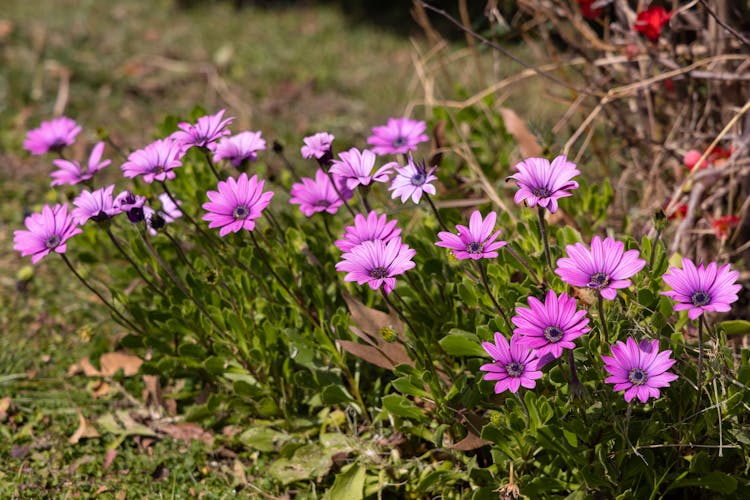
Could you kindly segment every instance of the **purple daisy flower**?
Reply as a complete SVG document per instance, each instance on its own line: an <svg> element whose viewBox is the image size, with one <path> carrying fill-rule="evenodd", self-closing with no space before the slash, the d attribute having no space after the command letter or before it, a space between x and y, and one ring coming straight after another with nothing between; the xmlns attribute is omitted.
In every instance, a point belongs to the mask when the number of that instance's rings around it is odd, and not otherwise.
<svg viewBox="0 0 750 500"><path fill-rule="evenodd" d="M254 174L249 180L246 174L242 173L236 181L233 177L218 183L218 191L208 191L207 195L210 201L201 206L210 213L204 215L202 219L210 222L209 228L221 227L219 235L223 237L231 232L237 232L243 229L251 231L256 227L254 220L260 217L263 209L267 206L274 195L271 191L263 193L264 181L260 180Z"/></svg>
<svg viewBox="0 0 750 500"><path fill-rule="evenodd" d="M173 133L170 137L185 147L197 146L198 147L210 147L220 138L230 134L230 131L226 129L227 125L233 121L234 117L222 119L226 110L223 109L214 115L207 115L199 118L194 125L186 122L182 122L178 124L179 130Z"/></svg>
<svg viewBox="0 0 750 500"><path fill-rule="evenodd" d="M659 344L658 340L649 341L645 339L637 343L633 338L628 337L625 343L618 341L611 346L612 357L608 356L602 356L606 370L610 375L605 382L614 384L613 391L619 391L624 390L624 399L629 403L636 395L643 404L651 397L658 398L660 394L659 388L669 386L670 382L676 380L678 376L667 371L676 361L670 358L671 350L659 352Z"/></svg>
<svg viewBox="0 0 750 500"><path fill-rule="evenodd" d="M543 374L538 365L538 353L522 344L519 336L514 335L509 343L501 333L494 332L494 344L489 342L482 342L482 346L489 355L493 358L493 362L481 366L479 370L487 372L484 376L484 380L497 380L494 390L497 395L507 390L513 393L517 392L521 386L531 389L535 387L537 379L542 378Z"/></svg>
<svg viewBox="0 0 750 500"><path fill-rule="evenodd" d="M359 185L368 186L372 181L379 182L387 182L393 166L398 165L394 162L391 162L381 167L372 175L372 171L375 162L376 156L372 151L366 150L361 151L352 147L349 151L340 153L339 156L342 160L333 160L330 172L345 178L347 188L353 190Z"/></svg>
<svg viewBox="0 0 750 500"><path fill-rule="evenodd" d="M74 217L68 213L68 203L62 205L58 204L53 207L45 205L40 213L33 213L25 219L25 224L28 230L14 230L14 250L21 252L22 256L32 255L31 262L36 263L52 251L62 254L67 250L66 241L73 236L82 232L78 226Z"/></svg>
<svg viewBox="0 0 750 500"><path fill-rule="evenodd" d="M146 200L145 196L135 195L127 190L118 194L115 198L113 203L113 207L121 212L125 213L131 223L137 223L144 220L144 207Z"/></svg>
<svg viewBox="0 0 750 500"><path fill-rule="evenodd" d="M111 218L122 211L119 207L115 207L112 194L115 186L110 184L110 186L90 192L84 189L72 203L78 208L72 210L71 215L77 220L78 224L83 225L90 219L96 222L102 222Z"/></svg>
<svg viewBox="0 0 750 500"><path fill-rule="evenodd" d="M303 138L304 146L300 149L302 157L307 159L311 158L320 159L331 154L331 149L332 143L335 138L332 134L325 132L320 132L310 136Z"/></svg>
<svg viewBox="0 0 750 500"><path fill-rule="evenodd" d="M506 241L495 241L502 231L499 230L493 233L497 216L494 211L490 212L484 220L480 212L477 210L472 213L468 227L461 225L456 226L459 235L444 231L437 234L440 239L435 245L453 250L454 257L460 260L467 259L496 258L498 254L497 250L506 245Z"/></svg>
<svg viewBox="0 0 750 500"><path fill-rule="evenodd" d="M169 223L182 216L182 212L179 207L182 203L182 201L178 200L176 205L166 193L163 193L158 196L161 204L161 210L159 211L159 215L162 216L165 222Z"/></svg>
<svg viewBox="0 0 750 500"><path fill-rule="evenodd" d="M417 149L418 144L429 140L429 136L424 133L426 128L425 122L414 120L407 118L390 118L385 126L377 126L372 128L372 134L367 140L368 144L373 146L372 151L377 154L400 154Z"/></svg>
<svg viewBox="0 0 750 500"><path fill-rule="evenodd" d="M510 319L515 326L514 333L520 336L519 342L528 347L536 350L540 358L549 352L556 358L561 356L564 348L572 349L576 346L572 341L591 330L586 326L590 320L586 316L586 310L576 310L576 300L564 293L558 297L553 290L548 290L544 303L534 297L528 297L529 308L521 307L516 308L517 315Z"/></svg>
<svg viewBox="0 0 750 500"><path fill-rule="evenodd" d="M514 197L515 203L519 204L524 201L531 207L538 205L554 214L558 208L557 199L573 195L568 190L578 188L578 183L570 179L580 174L575 164L567 160L565 154L555 158L551 164L548 160L541 158L529 158L519 163L515 167L519 172L509 177L516 180L519 188Z"/></svg>
<svg viewBox="0 0 750 500"><path fill-rule="evenodd" d="M389 189L393 191L392 198L394 199L400 196L403 204L410 196L414 203L419 203L423 192L432 195L436 194L436 188L430 183L438 179L433 174L437 167L432 167L428 170L424 162L415 163L410 155L408 163L405 167L395 167L397 175L394 178Z"/></svg>
<svg viewBox="0 0 750 500"><path fill-rule="evenodd" d="M229 160L235 167L240 168L245 167L248 162L255 162L257 159L257 152L266 150L266 142L261 136L261 132L246 131L230 137L223 138L215 145L213 158L214 162L218 162L223 159Z"/></svg>
<svg viewBox="0 0 750 500"><path fill-rule="evenodd" d="M564 282L577 287L586 287L594 290L598 290L603 298L610 300L615 298L617 289L625 288L631 285L630 278L642 269L647 262L639 258L639 252L635 250L624 251L624 243L608 237L602 241L600 237L596 236L592 240L590 251L582 242L566 246L566 252L569 257L558 259L555 273L561 277Z"/></svg>
<svg viewBox="0 0 750 500"><path fill-rule="evenodd" d="M396 237L387 242L380 240L366 241L355 247L349 252L342 254L342 260L335 265L337 271L349 273L345 276L344 281L355 281L360 285L367 283L371 289L376 290L382 286L387 295L395 288L396 282L395 276L402 274L406 271L416 266L412 259L416 252L407 245L402 243L400 238Z"/></svg>
<svg viewBox="0 0 750 500"><path fill-rule="evenodd" d="M63 116L49 121L42 122L40 127L28 131L22 147L34 155L41 155L50 152L58 152L74 143L76 137L82 129L75 121L67 117Z"/></svg>
<svg viewBox="0 0 750 500"><path fill-rule="evenodd" d="M349 252L355 247L366 241L373 241L380 240L384 242L388 242L393 239L399 237L401 233L401 229L396 226L397 221L388 221L385 214L379 216L376 211L370 211L366 218L361 214L357 214L354 219L354 225L346 227L345 232L340 240L337 240L333 243L343 252Z"/></svg>
<svg viewBox="0 0 750 500"><path fill-rule="evenodd" d="M730 264L726 264L719 269L717 262L712 262L706 268L702 263L697 267L689 258L682 258L682 269L671 267L667 273L663 275L663 280L673 289L661 293L674 299L677 303L674 307L675 311L688 310L688 315L691 320L695 320L704 312L725 312L730 310L730 304L738 300L737 294L742 287L736 281L739 275L738 271L730 271Z"/></svg>
<svg viewBox="0 0 750 500"><path fill-rule="evenodd" d="M157 140L140 150L136 150L128 156L128 161L121 166L124 177L133 178L142 175L145 182L150 184L155 180L161 182L175 177L174 169L182 166L181 160L185 153L184 148L177 142L168 138L161 140Z"/></svg>
<svg viewBox="0 0 750 500"><path fill-rule="evenodd" d="M310 217L315 213L325 211L331 214L335 214L344 202L335 189L329 178L322 169L317 169L314 180L309 178L301 178L302 182L293 184L290 192L291 196L290 203L300 205L300 209L305 216ZM343 182L338 182L338 187L342 197L347 200L353 196L352 192L346 188ZM335 175L334 173L334 180L338 180Z"/></svg>
<svg viewBox="0 0 750 500"><path fill-rule="evenodd" d="M78 161L70 161L62 159L54 159L52 163L60 169L51 173L52 181L50 186L61 185L74 185L88 180L92 178L93 174L107 166L111 163L111 160L101 160L105 144L104 142L99 142L93 147L88 160L87 168L83 168Z"/></svg>

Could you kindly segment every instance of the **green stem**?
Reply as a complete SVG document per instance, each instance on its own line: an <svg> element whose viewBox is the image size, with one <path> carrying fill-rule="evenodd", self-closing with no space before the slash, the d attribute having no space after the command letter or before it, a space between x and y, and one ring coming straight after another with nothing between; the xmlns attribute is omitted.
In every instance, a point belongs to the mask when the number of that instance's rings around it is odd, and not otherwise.
<svg viewBox="0 0 750 500"><path fill-rule="evenodd" d="M541 237L543 241L546 261L548 267L550 271L552 271L552 267L550 250L549 246L548 237L546 229L545 214L545 209L538 205L537 209L540 233Z"/></svg>
<svg viewBox="0 0 750 500"><path fill-rule="evenodd" d="M443 231L450 232L450 231L442 219L437 208L433 202L430 196L425 192L423 192L423 195L428 202L432 210L436 217L439 224Z"/></svg>
<svg viewBox="0 0 750 500"><path fill-rule="evenodd" d="M117 249L123 256L131 265L144 282L154 291L163 297L166 297L162 290L155 284L144 275L140 268L134 261L127 253L116 238L112 232L108 227L105 231L113 244Z"/></svg>
<svg viewBox="0 0 750 500"><path fill-rule="evenodd" d="M212 172L219 181L223 181L224 180L217 170L209 154L209 150L204 147L200 148Z"/></svg>
<svg viewBox="0 0 750 500"><path fill-rule="evenodd" d="M703 316L701 315L698 320L698 350L697 373L697 378L698 398L700 399L701 390L702 384L702 376L703 354L703 324L704 326Z"/></svg>
<svg viewBox="0 0 750 500"><path fill-rule="evenodd" d="M608 342L609 338L608 330L606 320L604 314L603 298L600 292L598 295L598 310L599 318L602 328L602 344L606 344Z"/></svg>
<svg viewBox="0 0 750 500"><path fill-rule="evenodd" d="M361 201L366 213L368 213L372 210L369 203L367 199L370 187L369 185L367 186L359 184L359 192Z"/></svg>
<svg viewBox="0 0 750 500"><path fill-rule="evenodd" d="M656 248L660 239L661 235L661 230L657 230L656 236L651 246L651 253L649 259L648 267L649 271L652 271L656 252Z"/></svg>
<svg viewBox="0 0 750 500"><path fill-rule="evenodd" d="M512 325L507 316L504 310L497 301L490 287L488 279L485 268L483 264L480 259L476 261L479 268L482 282L494 306L503 319L510 333L512 333L513 329Z"/></svg>
<svg viewBox="0 0 750 500"><path fill-rule="evenodd" d="M546 278L540 280L537 274L530 266L526 260L519 254L509 245L506 245L505 248L508 253L517 261L524 267L529 274L539 286L547 287Z"/></svg>

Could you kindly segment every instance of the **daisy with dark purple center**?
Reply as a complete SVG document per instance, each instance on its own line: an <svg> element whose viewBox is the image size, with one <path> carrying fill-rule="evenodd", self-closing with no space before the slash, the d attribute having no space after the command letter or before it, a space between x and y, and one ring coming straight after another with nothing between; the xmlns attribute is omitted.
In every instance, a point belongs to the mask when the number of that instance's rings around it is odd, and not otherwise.
<svg viewBox="0 0 750 500"><path fill-rule="evenodd" d="M452 250L455 257L460 260L467 259L497 258L498 254L497 250L508 243L504 241L496 241L502 231L498 230L493 233L497 215L494 211L489 213L483 221L481 213L477 210L472 213L468 227L461 225L456 225L457 235L444 231L437 234L440 239L435 246L445 247Z"/></svg>
<svg viewBox="0 0 750 500"><path fill-rule="evenodd" d="M370 211L366 217L361 214L357 214L354 219L354 225L346 227L345 232L340 240L336 240L334 244L343 252L349 252L355 247L366 241L373 241L380 240L386 243L400 236L401 232L400 228L396 227L397 221L388 221L385 214L378 215L376 211Z"/></svg>
<svg viewBox="0 0 750 500"><path fill-rule="evenodd" d="M61 185L74 185L91 179L96 172L111 164L111 160L101 160L105 144L104 142L99 142L93 148L88 159L87 168L83 168L78 161L70 161L62 159L57 159L53 160L53 164L58 167L58 170L51 173L52 181L50 186Z"/></svg>
<svg viewBox="0 0 750 500"><path fill-rule="evenodd" d="M326 156L331 156L332 143L335 138L332 134L325 132L320 132L310 136L308 136L303 139L304 145L300 150L302 157L307 159L311 158L320 159Z"/></svg>
<svg viewBox="0 0 750 500"><path fill-rule="evenodd" d="M33 213L25 219L26 230L14 230L14 250L19 251L23 257L30 255L32 263L36 263L52 251L63 255L67 250L66 241L73 236L82 232L73 216L68 213L68 204L58 204L53 207L45 205L40 213Z"/></svg>
<svg viewBox="0 0 750 500"><path fill-rule="evenodd" d="M335 265L337 271L348 272L343 280L348 282L355 281L360 285L367 283L371 289L376 290L382 287L387 296L396 286L396 277L416 266L412 259L416 252L407 245L402 243L400 238L396 237L387 242L380 240L363 242L342 255L342 260Z"/></svg>
<svg viewBox="0 0 750 500"><path fill-rule="evenodd" d="M41 155L50 152L59 152L66 147L72 145L75 141L75 139L82 129L75 121L67 117L63 116L49 121L42 122L40 127L28 131L22 146L33 155Z"/></svg>
<svg viewBox="0 0 750 500"><path fill-rule="evenodd" d="M676 361L670 358L671 350L659 352L659 344L658 340L649 341L645 339L638 343L630 336L625 343L619 341L610 347L612 356L602 356L606 370L610 375L605 382L614 384L613 391L624 391L625 401L629 403L636 397L644 404L651 397L657 398L660 396L660 388L669 386L678 376L667 371Z"/></svg>
<svg viewBox="0 0 750 500"><path fill-rule="evenodd" d="M84 189L73 202L76 207L70 214L77 220L78 224L83 225L90 219L96 222L102 222L110 219L121 211L119 207L115 207L112 194L115 186L110 184L110 186L90 192Z"/></svg>
<svg viewBox="0 0 750 500"><path fill-rule="evenodd" d="M392 193L392 198L394 199L400 196L403 204L410 196L414 203L419 203L423 193L430 195L434 195L436 191L435 187L430 183L438 179L433 174L437 167L427 168L424 162L415 163L410 155L407 165L403 167L396 166L395 169L397 174L394 178L389 189Z"/></svg>
<svg viewBox="0 0 750 500"><path fill-rule="evenodd" d="M514 335L509 343L501 333L494 332L494 343L482 342L482 346L492 358L493 362L481 366L479 370L487 372L484 376L484 380L497 381L494 387L494 392L498 394L508 390L512 393L516 393L521 386L531 389L536 386L536 381L544 376L538 365L538 353L521 343L519 336Z"/></svg>
<svg viewBox="0 0 750 500"><path fill-rule="evenodd" d="M322 169L317 169L314 180L306 177L301 179L302 183L294 183L291 188L290 192L291 196L290 203L299 205L302 212L305 216L310 217L315 213L324 211L330 214L335 214L345 201L352 197L353 193L346 188L343 182L339 182L339 192L341 196L337 193L330 179ZM338 176L334 176L334 180Z"/></svg>
<svg viewBox="0 0 750 500"><path fill-rule="evenodd" d="M133 178L143 175L143 180L149 184L156 180L162 182L175 177L174 169L182 166L181 160L185 153L184 148L177 142L168 138L161 140L157 140L140 150L136 150L128 156L128 161L121 166L124 177Z"/></svg>
<svg viewBox="0 0 750 500"><path fill-rule="evenodd" d="M528 297L529 308L521 307L516 308L517 315L510 319L515 326L514 333L520 336L518 341L530 348L535 349L540 357L550 352L556 358L560 357L564 349L574 349L575 345L573 341L590 330L587 326L589 319L585 310L577 310L575 299L563 293L558 297L553 290L548 290L544 303L534 297Z"/></svg>
<svg viewBox="0 0 750 500"><path fill-rule="evenodd" d="M219 233L222 238L231 232L238 232L244 230L252 231L255 227L255 219L259 218L273 196L273 192L263 192L264 182L255 175L248 179L246 174L242 173L236 181L233 177L218 183L218 191L208 191L207 195L210 201L201 205L208 213L201 218L209 222L209 228L221 228Z"/></svg>
<svg viewBox="0 0 750 500"><path fill-rule="evenodd" d="M738 293L742 286L735 283L739 275L738 271L731 271L728 263L719 268L717 262L712 262L706 268L702 263L697 267L689 258L682 258L682 269L671 267L667 273L663 275L663 280L673 289L660 293L670 297L677 302L674 307L675 311L688 310L688 316L691 320L695 320L705 312L725 312L730 310L730 304L738 300Z"/></svg>
<svg viewBox="0 0 750 500"><path fill-rule="evenodd" d="M575 164L567 160L565 154L555 158L551 164L548 160L541 158L529 158L519 163L515 167L518 172L508 178L516 179L518 189L513 200L519 204L524 201L531 207L538 206L548 209L552 214L558 210L558 198L573 196L570 190L578 188L578 183L571 179L580 174Z"/></svg>
<svg viewBox="0 0 750 500"><path fill-rule="evenodd" d="M566 252L569 257L558 259L555 273L561 277L563 281L573 286L587 288L598 291L601 297L612 301L615 297L618 289L626 288L632 284L629 278L636 274L645 266L646 262L639 258L639 252L635 250L624 251L624 243L608 237L603 240L596 235L592 240L591 250L581 243L566 246Z"/></svg>
<svg viewBox="0 0 750 500"><path fill-rule="evenodd" d="M186 122L181 122L178 126L180 130L174 132L171 136L174 140L186 147L205 147L209 148L220 138L229 135L230 131L225 128L234 120L234 117L223 119L225 110L223 109L214 115L207 115L199 118L195 124L191 124Z"/></svg>
<svg viewBox="0 0 750 500"><path fill-rule="evenodd" d="M245 131L233 136L223 138L215 145L213 158L214 162L218 162L223 159L230 161L236 168L243 168L247 166L248 162L255 162L257 159L257 152L266 150L266 142L262 137L262 132Z"/></svg>
<svg viewBox="0 0 750 500"><path fill-rule="evenodd" d="M418 144L429 140L429 137L424 133L426 128L425 122L414 120L407 118L390 118L386 125L373 127L371 136L367 140L368 144L373 146L372 151L377 154L400 154L417 149Z"/></svg>
<svg viewBox="0 0 750 500"><path fill-rule="evenodd" d="M351 148L350 150L339 154L340 160L333 160L330 172L338 175L344 178L348 189L353 190L360 185L367 186L372 182L387 182L392 169L397 163L391 162L381 167L373 174L372 171L376 160L376 156L372 151L366 150L360 151L356 148Z"/></svg>
<svg viewBox="0 0 750 500"><path fill-rule="evenodd" d="M146 200L145 196L135 195L131 192L126 190L117 195L114 200L113 205L114 208L126 214L130 222L135 224L144 220L144 207Z"/></svg>

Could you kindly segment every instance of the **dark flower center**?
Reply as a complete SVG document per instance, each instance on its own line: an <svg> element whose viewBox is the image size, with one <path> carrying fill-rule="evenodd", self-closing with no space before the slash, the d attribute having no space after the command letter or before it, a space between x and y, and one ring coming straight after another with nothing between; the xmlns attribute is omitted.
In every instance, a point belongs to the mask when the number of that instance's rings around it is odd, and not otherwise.
<svg viewBox="0 0 750 500"><path fill-rule="evenodd" d="M639 368L635 368L629 371L628 377L629 381L634 385L639 386L644 384L648 381L648 376L645 371Z"/></svg>
<svg viewBox="0 0 750 500"><path fill-rule="evenodd" d="M316 201L314 205L316 207L322 207L326 208L330 206L331 202L325 199L321 199L317 201Z"/></svg>
<svg viewBox="0 0 750 500"><path fill-rule="evenodd" d="M545 339L552 343L557 342L562 339L564 335L564 331L560 328L556 326L550 326L544 329L544 335Z"/></svg>
<svg viewBox="0 0 750 500"><path fill-rule="evenodd" d="M543 186L541 187L537 187L532 190L532 194L537 197L539 198L543 198L548 197L551 195L551 191L547 188Z"/></svg>
<svg viewBox="0 0 750 500"><path fill-rule="evenodd" d="M62 151L66 146L66 144L63 139L56 139L49 147L50 150L56 152Z"/></svg>
<svg viewBox="0 0 750 500"><path fill-rule="evenodd" d="M609 283L609 277L606 273L598 272L591 276L590 280L587 286L590 288L597 289L605 288Z"/></svg>
<svg viewBox="0 0 750 500"><path fill-rule="evenodd" d="M58 234L54 234L52 235L46 239L45 244L46 248L51 249L56 248L61 242L61 238Z"/></svg>
<svg viewBox="0 0 750 500"><path fill-rule="evenodd" d="M393 147L398 148L404 147L407 143L407 139L401 136L398 136L397 138L393 140L392 145Z"/></svg>
<svg viewBox="0 0 750 500"><path fill-rule="evenodd" d="M109 219L110 217L108 214L103 211L99 211L99 212L90 218L96 222L102 222Z"/></svg>
<svg viewBox="0 0 750 500"><path fill-rule="evenodd" d="M161 165L157 165L153 167L152 172L152 173L157 174L163 173L165 171L165 167Z"/></svg>
<svg viewBox="0 0 750 500"><path fill-rule="evenodd" d="M505 365L506 372L509 376L514 377L519 377L523 374L524 370L524 365L518 362L512 362Z"/></svg>
<svg viewBox="0 0 750 500"><path fill-rule="evenodd" d="M143 221L145 218L144 210L140 207L134 207L127 212L127 217L131 223L137 223Z"/></svg>
<svg viewBox="0 0 750 500"><path fill-rule="evenodd" d="M249 215L249 211L247 207L242 205L235 208L234 207L233 213L232 211L233 216L236 220L248 218L246 217Z"/></svg>
<svg viewBox="0 0 750 500"><path fill-rule="evenodd" d="M484 245L482 243L478 242L472 242L467 245L466 250L468 253L473 254L478 254L483 252L483 249Z"/></svg>
<svg viewBox="0 0 750 500"><path fill-rule="evenodd" d="M694 306L698 307L706 305L712 300L709 294L701 290L694 292L691 298L691 302Z"/></svg>
<svg viewBox="0 0 750 500"><path fill-rule="evenodd" d="M377 266L370 270L368 274L371 278L378 279L383 279L388 277L388 272L385 268L381 266Z"/></svg>
<svg viewBox="0 0 750 500"><path fill-rule="evenodd" d="M420 186L424 184L426 179L426 176L424 172L417 172L411 179L411 184L415 186Z"/></svg>

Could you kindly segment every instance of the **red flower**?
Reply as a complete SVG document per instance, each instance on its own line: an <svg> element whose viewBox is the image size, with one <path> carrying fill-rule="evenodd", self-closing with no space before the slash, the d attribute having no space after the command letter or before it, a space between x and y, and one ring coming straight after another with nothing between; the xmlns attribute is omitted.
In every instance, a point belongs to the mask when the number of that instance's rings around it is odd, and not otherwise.
<svg viewBox="0 0 750 500"><path fill-rule="evenodd" d="M717 167L721 167L730 158L733 151L733 147L723 148L716 146L708 152L706 159L702 162L698 168L701 170L710 166ZM702 156L701 152L693 149L687 152L684 157L683 160L684 165L691 171L695 168L698 161Z"/></svg>
<svg viewBox="0 0 750 500"><path fill-rule="evenodd" d="M651 6L646 10L638 13L636 21L633 27L634 30L642 33L652 41L657 41L660 35L661 30L664 24L668 22L671 16L662 6Z"/></svg>
<svg viewBox="0 0 750 500"><path fill-rule="evenodd" d="M687 205L683 203L679 203L675 208L672 213L668 215L667 219L670 220L680 219L684 218L687 214L687 209L688 209Z"/></svg>
<svg viewBox="0 0 750 500"><path fill-rule="evenodd" d="M577 0L583 16L587 19L595 19L599 17L602 13L602 8L592 8L592 4L595 3L595 0Z"/></svg>
<svg viewBox="0 0 750 500"><path fill-rule="evenodd" d="M711 225L714 230L717 237L723 240L727 238L729 234L729 230L738 226L740 219L737 215L728 215L712 220L711 221Z"/></svg>

